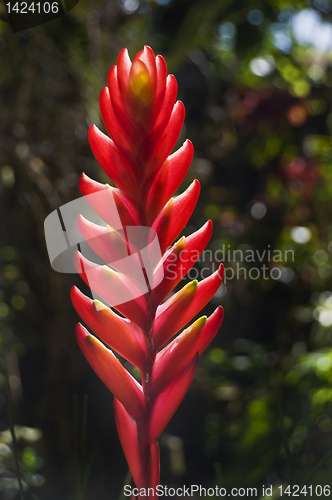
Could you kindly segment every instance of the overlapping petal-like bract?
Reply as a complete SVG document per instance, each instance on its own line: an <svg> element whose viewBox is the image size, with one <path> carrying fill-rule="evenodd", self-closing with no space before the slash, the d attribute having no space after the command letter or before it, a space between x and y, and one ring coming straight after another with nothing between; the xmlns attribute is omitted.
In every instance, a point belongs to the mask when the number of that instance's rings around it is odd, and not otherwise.
<svg viewBox="0 0 332 500"><path fill-rule="evenodd" d="M104 265L95 264L78 253L75 258L75 265L81 276L102 301L89 299L74 287L72 291L72 301L78 313L93 335L79 324L77 328L77 338L84 355L97 374L114 395L114 406L119 437L135 483L138 488L155 487L159 482L159 449L157 440L186 393L193 378L199 356L210 343L219 329L223 318L223 310L219 306L210 318L202 317L176 336L200 311L210 300L222 282L223 268L197 284L195 280L167 298L188 272L206 246L212 234L212 225L210 221L192 235L174 242L188 222L198 199L200 188L198 181L194 181L184 193L172 198L184 179L193 156L193 145L187 140L176 152L171 154L182 128L185 113L183 103L176 101L177 83L172 75L167 76L166 64L161 56L155 56L151 48L145 47L131 62L126 49L120 52L117 63L109 72L108 85L101 93L100 100L101 113L109 137L92 125L89 132L90 145L99 163L116 187L101 184L90 179L83 174L80 183L81 191L94 211L106 222L107 227L101 227L79 216L78 229L91 248L103 260ZM144 254L150 265L143 264L140 252L143 247L149 248L154 233L160 246L160 259L155 262L150 254ZM115 355L114 351L140 370L142 383L137 382ZM140 227L151 228L151 232L129 237L129 231ZM143 285L139 275L143 273L145 280ZM120 220L122 231L116 226Z"/></svg>

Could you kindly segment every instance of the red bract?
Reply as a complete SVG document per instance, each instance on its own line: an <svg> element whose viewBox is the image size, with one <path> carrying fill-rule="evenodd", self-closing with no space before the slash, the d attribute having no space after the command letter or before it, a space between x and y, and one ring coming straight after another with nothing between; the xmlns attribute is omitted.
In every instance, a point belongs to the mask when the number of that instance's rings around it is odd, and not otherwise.
<svg viewBox="0 0 332 500"><path fill-rule="evenodd" d="M137 488L154 488L159 482L159 449L157 440L184 397L193 379L199 356L210 343L219 329L223 318L223 311L220 306L209 318L202 317L188 327L189 323L211 299L222 282L223 268L201 282L193 281L166 299L191 268L207 244L212 234L212 225L210 221L194 234L173 243L188 222L198 199L200 187L196 179L183 194L171 199L187 173L193 154L193 145L187 140L177 152L171 154L182 128L185 113L183 103L176 101L177 83L172 75L167 76L166 63L160 55L155 58L152 48L146 47L131 62L126 49L120 52L116 66L109 71L108 86L101 92L100 107L109 138L92 125L89 132L90 145L100 165L116 186L116 188L94 182L83 174L80 183L81 191L93 209L109 226L103 228L79 216L78 229L93 250L107 265L96 265L77 252L75 263L77 271L104 303L90 299L73 287L72 301L78 313L94 335L79 324L76 333L79 344L86 358L97 374L114 395L114 405L118 432L125 455ZM142 383L138 383L114 354L113 350L140 370ZM158 242L160 252L157 260L153 249ZM148 233L136 231L141 227L148 229ZM175 334L187 326L179 336ZM142 256L147 247L151 250Z"/></svg>

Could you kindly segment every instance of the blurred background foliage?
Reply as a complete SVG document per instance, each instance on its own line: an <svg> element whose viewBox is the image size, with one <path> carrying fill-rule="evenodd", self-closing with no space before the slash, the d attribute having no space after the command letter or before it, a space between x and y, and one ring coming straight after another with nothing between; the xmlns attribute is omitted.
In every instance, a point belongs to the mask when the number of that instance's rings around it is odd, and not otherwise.
<svg viewBox="0 0 332 500"><path fill-rule="evenodd" d="M121 48L128 47L131 57L146 44L165 57L169 70L176 75L187 113L179 144L188 136L195 144L195 158L183 188L195 177L202 183L202 195L187 229L188 233L210 218L215 222L210 252L222 251L228 277L205 312L222 303L225 310L225 324L202 360L188 395L161 438L162 483L230 487L290 484L330 484L332 463L332 143L332 7L328 0L301 1L273 0L82 0L70 13L47 24L12 35L7 22L4 3L0 3L0 349L0 496L5 500L20 498L17 466L25 500L72 500L118 498L128 472L115 430L111 396L83 359L75 340L74 327L78 319L68 297L73 282L84 289L77 276L55 273L49 265L42 228L45 217L59 206L80 196L77 184L82 171L102 182L107 180L91 153L87 139L88 128L93 122L102 127L97 97ZM197 264L197 274L207 266L212 270L217 263L213 257ZM242 258L254 251L254 261ZM271 259L278 250L283 259Z"/></svg>

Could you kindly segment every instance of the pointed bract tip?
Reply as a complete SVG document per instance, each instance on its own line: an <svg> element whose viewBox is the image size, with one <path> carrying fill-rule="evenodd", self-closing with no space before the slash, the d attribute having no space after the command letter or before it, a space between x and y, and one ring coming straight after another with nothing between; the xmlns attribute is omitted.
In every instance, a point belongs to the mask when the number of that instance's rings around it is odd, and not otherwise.
<svg viewBox="0 0 332 500"><path fill-rule="evenodd" d="M186 239L185 236L183 236L174 244L174 248L178 250L182 250L184 248Z"/></svg>
<svg viewBox="0 0 332 500"><path fill-rule="evenodd" d="M144 52L150 52L153 56L155 59L155 55L153 49L148 45L144 45Z"/></svg>
<svg viewBox="0 0 332 500"><path fill-rule="evenodd" d="M123 48L120 52L118 56L117 63L119 63L119 59L122 60L124 58L129 58L130 61L130 58L129 53L127 48Z"/></svg>
<svg viewBox="0 0 332 500"><path fill-rule="evenodd" d="M79 344L83 341L90 337L92 337L89 333L87 329L83 327L84 326L80 323L77 323L75 330L77 340Z"/></svg>
<svg viewBox="0 0 332 500"><path fill-rule="evenodd" d="M76 295L78 290L80 290L75 286L77 285L73 285L71 288L70 293L71 296L75 294Z"/></svg>
<svg viewBox="0 0 332 500"><path fill-rule="evenodd" d="M201 326L199 325L203 325L205 324L207 320L207 316L206 315L201 317L197 320L198 325Z"/></svg>
<svg viewBox="0 0 332 500"><path fill-rule="evenodd" d="M199 187L200 189L200 182L196 179L195 178L192 184L193 185L195 185L195 187Z"/></svg>
<svg viewBox="0 0 332 500"><path fill-rule="evenodd" d="M97 129L96 125L94 124L93 124L89 127L88 134L90 134L93 130Z"/></svg>
<svg viewBox="0 0 332 500"><path fill-rule="evenodd" d="M100 312L100 311L108 309L107 306L97 299L94 299L93 302L94 306L96 310L96 311Z"/></svg>
<svg viewBox="0 0 332 500"><path fill-rule="evenodd" d="M194 147L192 142L188 139L186 139L183 144L182 147L184 148L188 148L188 149L190 152L192 158L194 154Z"/></svg>

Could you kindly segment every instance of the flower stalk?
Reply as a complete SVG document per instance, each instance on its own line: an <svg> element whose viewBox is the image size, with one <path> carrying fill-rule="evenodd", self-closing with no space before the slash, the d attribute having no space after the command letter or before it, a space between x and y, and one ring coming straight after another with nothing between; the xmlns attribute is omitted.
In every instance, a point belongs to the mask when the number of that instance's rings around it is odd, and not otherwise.
<svg viewBox="0 0 332 500"><path fill-rule="evenodd" d="M217 291L222 281L223 268L201 282L193 281L175 293L174 289L190 270L207 244L212 234L211 220L192 235L174 242L186 225L195 207L200 191L200 184L196 179L183 194L173 198L188 171L193 155L193 145L187 140L179 150L171 154L183 126L185 111L182 102L176 100L177 84L173 75L167 75L166 61L160 56L155 57L151 48L146 47L131 60L126 49L120 52L116 66L111 67L108 77L108 86L102 90L100 98L101 113L109 137L92 125L89 132L90 145L98 162L116 187L97 183L83 174L80 181L81 191L92 208L107 223L106 227L99 226L80 216L77 221L78 229L91 248L107 265L94 264L78 251L75 260L76 270L100 299L92 300L73 287L71 294L73 304L83 321L94 335L79 323L76 330L77 339L83 353L95 372L114 395L114 409L118 433L134 482L138 489L155 488L159 481L159 448L157 440L184 397L194 376L199 356L214 338L222 323L223 311L220 306L209 318L202 316L178 335L209 301ZM139 369L141 374L141 383L137 382L114 352ZM152 494L148 497L154 500L157 496Z"/></svg>

